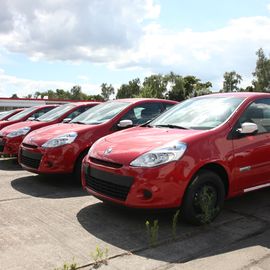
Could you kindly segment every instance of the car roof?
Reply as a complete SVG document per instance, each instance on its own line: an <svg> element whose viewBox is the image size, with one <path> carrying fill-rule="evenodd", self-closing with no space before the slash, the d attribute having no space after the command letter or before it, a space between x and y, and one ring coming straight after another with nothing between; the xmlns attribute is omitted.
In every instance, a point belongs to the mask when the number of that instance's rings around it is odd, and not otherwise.
<svg viewBox="0 0 270 270"><path fill-rule="evenodd" d="M160 102L175 103L179 103L176 101L164 99L152 98L125 98L121 99L116 99L111 101L120 101L132 103L135 103L143 101L153 101Z"/></svg>
<svg viewBox="0 0 270 270"><path fill-rule="evenodd" d="M214 96L212 97L216 96L233 97L249 98L256 97L270 97L270 93L260 92L229 92L227 93L213 93L205 96L206 97L207 96L209 97ZM199 97L205 97L203 96L201 96Z"/></svg>

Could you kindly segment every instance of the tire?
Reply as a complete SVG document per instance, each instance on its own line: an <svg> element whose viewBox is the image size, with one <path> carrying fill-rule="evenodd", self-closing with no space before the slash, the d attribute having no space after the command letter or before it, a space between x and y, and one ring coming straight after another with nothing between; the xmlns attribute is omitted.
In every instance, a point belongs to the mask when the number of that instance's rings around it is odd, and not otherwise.
<svg viewBox="0 0 270 270"><path fill-rule="evenodd" d="M220 176L213 172L208 170L200 170L195 176L185 192L184 198L182 206L182 213L184 220L191 224L198 225L207 224L213 221L217 216L220 212L223 206L225 197L225 188Z"/></svg>
<svg viewBox="0 0 270 270"><path fill-rule="evenodd" d="M74 176L75 180L77 183L81 183L81 169L82 161L85 156L88 152L88 150L84 151L83 151L77 159L76 162L74 170Z"/></svg>

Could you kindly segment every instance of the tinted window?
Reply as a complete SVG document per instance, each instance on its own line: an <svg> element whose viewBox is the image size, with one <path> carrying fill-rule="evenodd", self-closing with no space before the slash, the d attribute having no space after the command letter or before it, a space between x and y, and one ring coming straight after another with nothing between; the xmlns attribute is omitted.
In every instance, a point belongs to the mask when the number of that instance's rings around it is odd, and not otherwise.
<svg viewBox="0 0 270 270"><path fill-rule="evenodd" d="M132 120L132 121L134 125L138 125L143 124L159 115L162 111L162 108L160 103L156 102L155 103L153 102L151 103L147 102L149 103L144 103L134 107L125 114L121 119L122 120Z"/></svg>
<svg viewBox="0 0 270 270"><path fill-rule="evenodd" d="M258 127L258 132L256 133L262 133L269 132L270 130L270 99L260 99L250 104L241 117L240 116L239 123L239 127L240 127L242 123L246 122L255 123Z"/></svg>
<svg viewBox="0 0 270 270"><path fill-rule="evenodd" d="M53 109L53 107L46 107L42 109L37 111L32 115L30 116L36 118L37 118L41 116L49 111Z"/></svg>

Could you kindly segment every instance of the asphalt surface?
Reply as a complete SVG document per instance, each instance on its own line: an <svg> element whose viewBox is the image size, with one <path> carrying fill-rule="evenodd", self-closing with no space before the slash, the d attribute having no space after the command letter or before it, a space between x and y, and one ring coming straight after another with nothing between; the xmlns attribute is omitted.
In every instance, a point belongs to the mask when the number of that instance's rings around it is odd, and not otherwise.
<svg viewBox="0 0 270 270"><path fill-rule="evenodd" d="M116 207L103 203L84 192L79 184L73 182L72 178L65 176L39 176L22 170L18 164L11 159L0 159L0 269L9 270L33 270L62 268L65 262L76 262L80 269L91 269L95 267L99 269L141 269L226 270L270 270L270 189L264 189L227 201L222 212L215 222L210 225L198 227L189 225L179 221L174 236L172 230L172 219L175 212L159 212L137 211ZM147 219L152 225L154 220L158 220L158 240L151 242L145 226ZM94 264L97 246L101 251L103 260L107 249L107 260L101 265Z"/></svg>

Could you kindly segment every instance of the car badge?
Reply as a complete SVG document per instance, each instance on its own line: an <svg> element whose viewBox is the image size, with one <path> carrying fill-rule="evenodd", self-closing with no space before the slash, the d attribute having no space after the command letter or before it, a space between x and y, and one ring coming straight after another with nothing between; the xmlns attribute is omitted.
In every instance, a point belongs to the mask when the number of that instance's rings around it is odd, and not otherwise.
<svg viewBox="0 0 270 270"><path fill-rule="evenodd" d="M110 147L108 148L104 151L104 155L107 155L111 153L112 152L112 148Z"/></svg>

